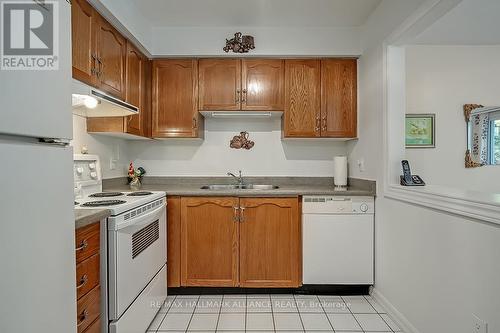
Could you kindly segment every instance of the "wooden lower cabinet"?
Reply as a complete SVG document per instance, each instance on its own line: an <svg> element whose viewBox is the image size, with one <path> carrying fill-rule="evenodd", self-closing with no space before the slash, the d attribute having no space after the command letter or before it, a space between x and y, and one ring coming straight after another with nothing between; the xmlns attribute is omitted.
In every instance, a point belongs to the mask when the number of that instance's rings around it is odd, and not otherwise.
<svg viewBox="0 0 500 333"><path fill-rule="evenodd" d="M167 258L168 262L167 277L167 287L181 287L181 197L177 196L169 196L167 199Z"/></svg>
<svg viewBox="0 0 500 333"><path fill-rule="evenodd" d="M169 197L168 202L169 231L173 230L174 234L169 236L168 259L169 265L168 287L189 286L222 287L300 287L301 281L300 222L299 217L298 198L246 198L224 197ZM176 219L180 219L180 246L175 245L176 229ZM180 267L180 280L178 283L179 269ZM178 260L180 252L180 264Z"/></svg>
<svg viewBox="0 0 500 333"><path fill-rule="evenodd" d="M100 319L98 319L92 323L85 331L84 333L101 333L101 323Z"/></svg>
<svg viewBox="0 0 500 333"><path fill-rule="evenodd" d="M75 248L76 254L76 283L77 305L77 333L95 333L100 332L101 328L100 316L101 310L100 267L100 223L96 222L76 230Z"/></svg>
<svg viewBox="0 0 500 333"><path fill-rule="evenodd" d="M182 197L181 202L181 285L186 286L210 286L233 287L238 285L238 248L239 224L235 221L238 198L220 198Z"/></svg>
<svg viewBox="0 0 500 333"><path fill-rule="evenodd" d="M298 215L298 198L240 198L240 205L241 218L240 227L240 272L239 281L241 287L299 287L300 283L300 227Z"/></svg>

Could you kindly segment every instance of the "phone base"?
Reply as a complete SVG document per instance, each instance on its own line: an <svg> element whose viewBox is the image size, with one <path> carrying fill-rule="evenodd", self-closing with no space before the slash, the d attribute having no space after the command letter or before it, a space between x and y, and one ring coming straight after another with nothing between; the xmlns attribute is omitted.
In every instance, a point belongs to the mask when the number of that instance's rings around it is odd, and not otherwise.
<svg viewBox="0 0 500 333"><path fill-rule="evenodd" d="M415 181L409 182L411 183L406 182L405 177L402 175L400 175L400 185L405 186L424 186L426 185L424 181L418 176L416 175L412 175L412 179L416 177L418 180L419 181Z"/></svg>

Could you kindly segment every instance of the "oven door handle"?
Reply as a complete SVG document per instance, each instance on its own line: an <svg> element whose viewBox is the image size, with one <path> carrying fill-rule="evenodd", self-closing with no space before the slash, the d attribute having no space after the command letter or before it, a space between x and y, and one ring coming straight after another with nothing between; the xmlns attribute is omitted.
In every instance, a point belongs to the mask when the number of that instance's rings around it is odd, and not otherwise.
<svg viewBox="0 0 500 333"><path fill-rule="evenodd" d="M146 225L160 218L162 214L166 211L166 206L164 203L163 205L148 213L137 217L131 218L128 220L115 224L115 227L110 230L115 230L115 231L123 229L130 226L138 227L144 225Z"/></svg>

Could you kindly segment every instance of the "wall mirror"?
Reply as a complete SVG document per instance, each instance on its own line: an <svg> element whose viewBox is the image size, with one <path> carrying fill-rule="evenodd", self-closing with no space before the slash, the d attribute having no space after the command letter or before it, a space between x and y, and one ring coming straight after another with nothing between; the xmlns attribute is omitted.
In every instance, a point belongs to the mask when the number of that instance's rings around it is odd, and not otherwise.
<svg viewBox="0 0 500 333"><path fill-rule="evenodd" d="M471 168L487 165L500 165L500 106L494 107L487 107L476 104L466 104L464 107L464 114L466 122L467 134L467 144L465 158L465 168Z"/></svg>

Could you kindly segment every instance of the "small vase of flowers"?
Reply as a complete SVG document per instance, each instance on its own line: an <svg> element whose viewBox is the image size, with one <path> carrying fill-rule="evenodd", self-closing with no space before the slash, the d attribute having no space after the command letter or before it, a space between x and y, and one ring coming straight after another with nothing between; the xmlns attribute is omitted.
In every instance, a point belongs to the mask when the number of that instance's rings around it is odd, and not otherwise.
<svg viewBox="0 0 500 333"><path fill-rule="evenodd" d="M131 190L136 191L140 189L142 184L141 185L142 178L146 172L144 168L140 167L136 169L134 167L132 161L129 165L128 174L128 182L131 189Z"/></svg>

